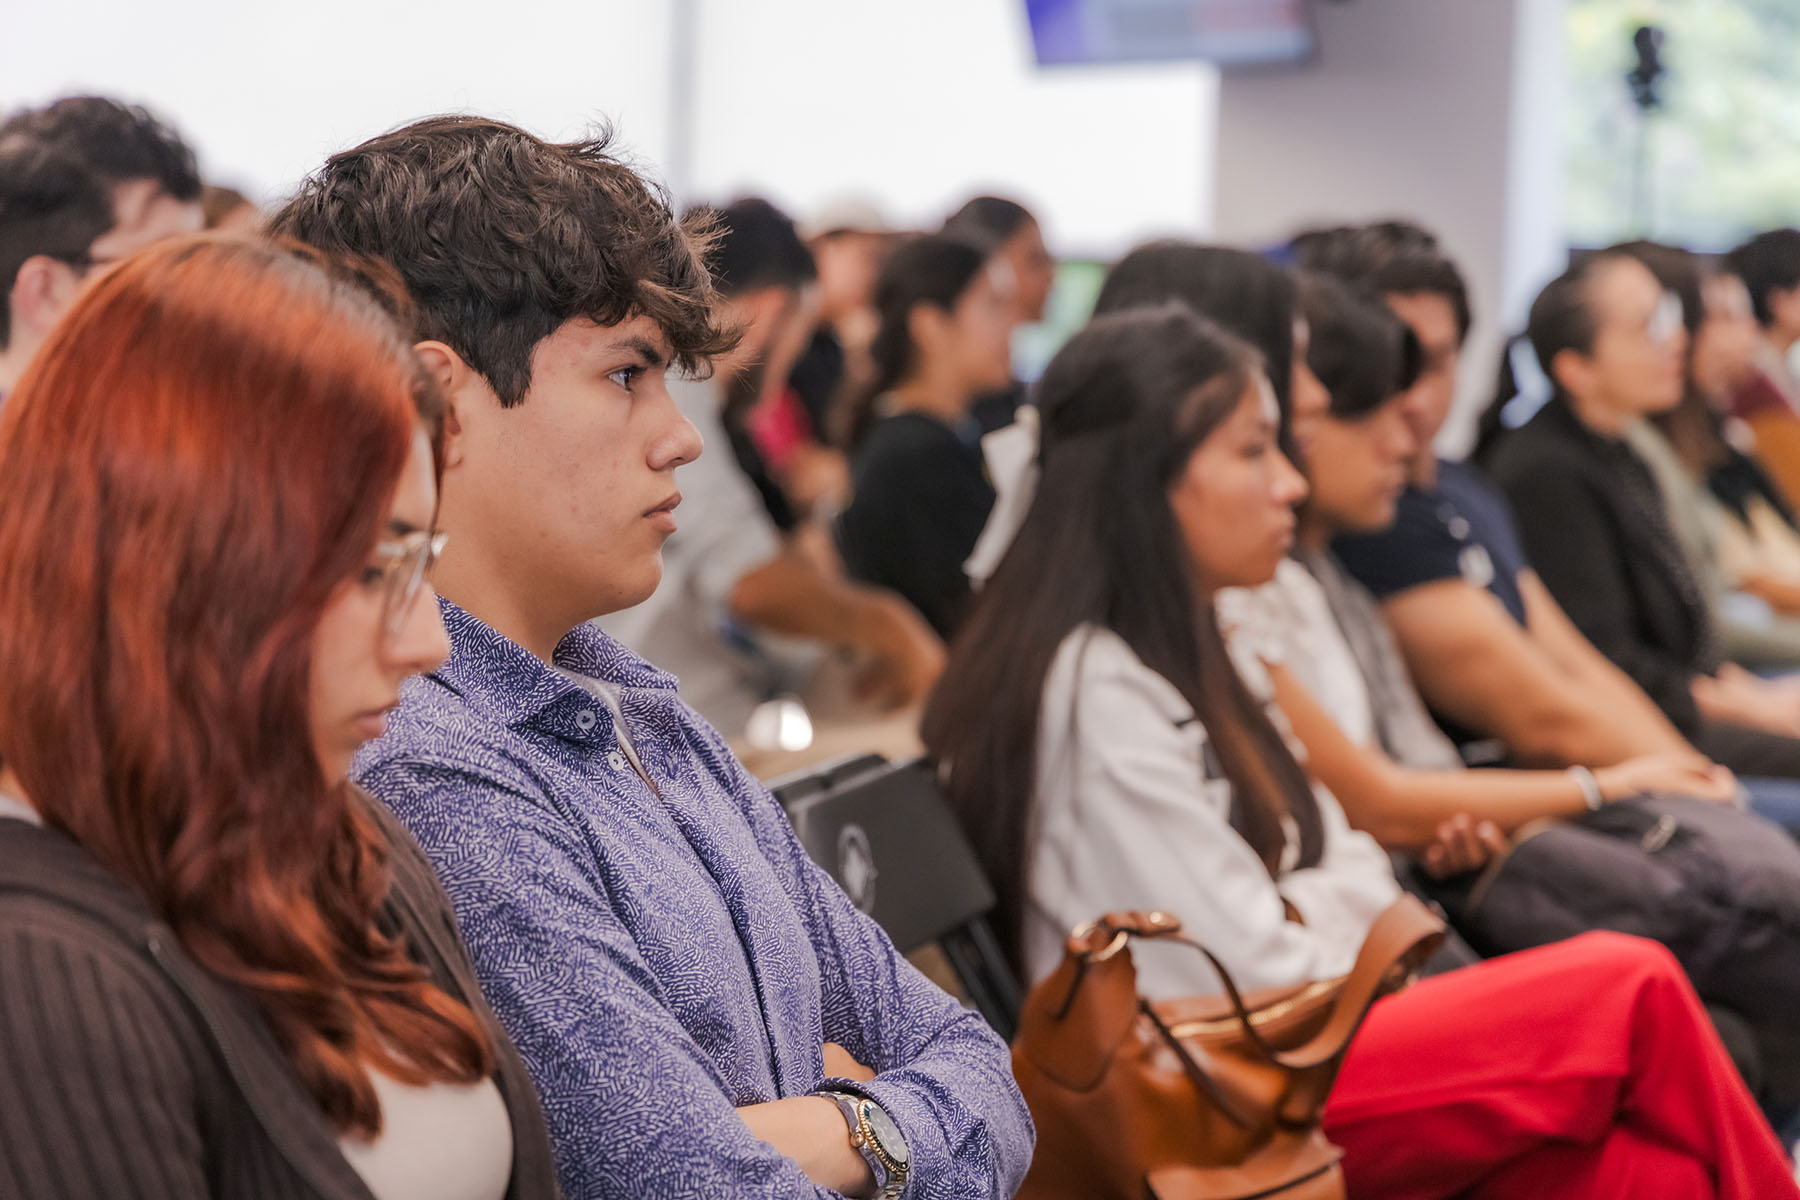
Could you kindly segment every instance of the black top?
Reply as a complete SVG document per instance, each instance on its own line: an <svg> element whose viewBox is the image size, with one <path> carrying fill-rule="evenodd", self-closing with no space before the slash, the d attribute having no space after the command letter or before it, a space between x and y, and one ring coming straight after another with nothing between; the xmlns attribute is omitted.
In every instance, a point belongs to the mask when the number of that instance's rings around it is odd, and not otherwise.
<svg viewBox="0 0 1800 1200"><path fill-rule="evenodd" d="M815 438L823 444L834 434L834 410L845 372L845 352L835 333L828 325L821 323L805 350L789 370L788 384L797 394L810 420Z"/></svg>
<svg viewBox="0 0 1800 1200"><path fill-rule="evenodd" d="M920 413L901 413L881 418L869 429L852 462L852 500L839 519L838 536L846 567L854 578L894 590L911 602L942 637L949 638L960 622L972 593L962 565L974 548L995 501L995 492L988 480L975 426L960 431Z"/></svg>
<svg viewBox="0 0 1800 1200"><path fill-rule="evenodd" d="M1507 502L1475 468L1462 463L1439 461L1436 487L1427 490L1409 484L1399 500L1396 522L1382 533L1339 536L1333 543L1333 551L1358 582L1382 599L1424 584L1458 577L1492 592L1515 620L1524 625L1527 611L1516 578L1528 566Z"/></svg>
<svg viewBox="0 0 1800 1200"><path fill-rule="evenodd" d="M971 406L970 415L983 435L1011 425L1016 419L1019 408L1029 402L1029 391L1023 382L1015 380L1008 387L978 396Z"/></svg>
<svg viewBox="0 0 1800 1200"><path fill-rule="evenodd" d="M1734 513L1740 521L1748 522L1751 502L1756 499L1764 500L1790 527L1796 527L1795 515L1775 483L1755 460L1727 443L1727 457L1709 471L1706 482L1711 493Z"/></svg>
<svg viewBox="0 0 1800 1200"><path fill-rule="evenodd" d="M372 1200L369 1190L338 1148L338 1132L327 1121L248 995L199 967L141 899L67 836L25 821L0 819L0 1196L55 1200L129 1196L146 1200L241 1197L245 1200ZM495 1080L513 1122L514 1162L508 1200L548 1200L558 1194L548 1134L531 1080L511 1043L486 1005L459 939L447 900L412 837L377 803L367 807L390 841L394 884L381 925L402 938L441 988L473 1009L496 1049Z"/></svg>
<svg viewBox="0 0 1800 1200"><path fill-rule="evenodd" d="M1512 503L1528 558L1552 595L1591 642L1632 677L1685 735L1693 736L1700 719L1690 690L1694 675L1716 671L1719 661L1702 593L1668 523L1661 493L1649 468L1625 442L1589 431L1561 399L1554 399L1498 446L1491 463L1492 475Z"/></svg>

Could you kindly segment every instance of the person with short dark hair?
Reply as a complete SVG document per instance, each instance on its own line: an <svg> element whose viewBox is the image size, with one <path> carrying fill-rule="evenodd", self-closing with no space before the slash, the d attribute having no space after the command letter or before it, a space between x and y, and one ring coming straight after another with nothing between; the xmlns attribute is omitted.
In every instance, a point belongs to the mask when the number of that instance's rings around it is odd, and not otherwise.
<svg viewBox="0 0 1800 1200"><path fill-rule="evenodd" d="M208 184L203 187L202 200L205 229L242 233L255 233L261 230L263 223L263 214L256 204L237 188L223 185Z"/></svg>
<svg viewBox="0 0 1800 1200"><path fill-rule="evenodd" d="M1467 762L1545 766L1608 766L1640 755L1685 753L1693 749L1646 694L1577 631L1531 569L1520 544L1507 502L1473 465L1440 459L1431 445L1450 410L1466 321L1467 293L1455 263L1428 237L1405 225L1346 228L1300 248L1299 265L1327 271L1376 293L1412 329L1421 346L1422 368L1403 405L1417 445L1394 525L1382 532L1341 535L1332 547L1352 576L1379 599L1416 683Z"/></svg>
<svg viewBox="0 0 1800 1200"><path fill-rule="evenodd" d="M940 232L982 246L1011 273L1018 324L1031 325L1043 322L1049 297L1056 281L1056 260L1049 251L1039 221L1026 207L1014 200L982 194L967 201L946 220ZM1028 388L1016 378L1008 387L979 396L971 406L970 412L985 435L1013 423L1020 407L1028 402Z"/></svg>
<svg viewBox="0 0 1800 1200"><path fill-rule="evenodd" d="M175 132L144 109L101 97L79 96L16 113L0 124L0 283L7 301L0 309L0 398L15 385L39 345L76 296L89 274L164 236L201 229L200 182L192 153Z"/></svg>
<svg viewBox="0 0 1800 1200"><path fill-rule="evenodd" d="M1300 281L1301 306L1284 314L1305 339L1295 353L1292 419L1296 449L1311 490L1300 515L1296 549L1265 588L1221 594L1221 621L1269 666L1277 700L1308 752L1309 765L1345 807L1352 823L1390 848L1417 851L1427 869L1444 876L1473 867L1508 834L1535 820L1581 814L1590 806L1585 772L1465 770L1453 746L1431 719L1392 649L1392 640L1367 594L1346 575L1329 547L1340 532L1378 532L1392 524L1414 446L1404 406L1420 365L1416 338L1378 299L1359 295L1331 276L1309 276ZM1735 794L1735 779L1692 753L1635 759L1591 772L1599 802L1617 802L1649 793L1694 795L1724 803ZM1364 617L1352 643L1333 611L1334 596Z"/></svg>
<svg viewBox="0 0 1800 1200"><path fill-rule="evenodd" d="M851 582L814 529L803 529L740 425L744 413L731 411L779 387L811 322L812 258L788 218L766 201L750 197L710 214L719 234L709 257L725 320L743 335L737 348L713 361L713 378L670 380L669 391L682 412L715 450L681 469L683 526L663 544L663 579L649 599L600 620L606 632L680 679L684 700L719 728L741 737L756 705L787 692L802 695L817 718L837 719L853 704L831 693L830 649L856 654L862 690L885 707L921 701L942 667L942 643L906 601L890 592Z"/></svg>
<svg viewBox="0 0 1800 1200"><path fill-rule="evenodd" d="M900 593L948 640L955 632L972 590L965 568L996 499L982 456L980 427L970 407L982 393L1004 386L1010 377L1010 334L1015 322L1011 277L981 246L953 237L933 234L898 247L885 266L875 293L881 324L873 346L878 372L851 421L852 496L838 520L837 534L846 567L854 578Z"/></svg>
<svg viewBox="0 0 1800 1200"><path fill-rule="evenodd" d="M941 233L985 247L992 256L1006 264L1013 277L1013 293L1019 324L1034 324L1044 319L1046 304L1055 281L1056 262L1047 247L1038 219L1024 206L1013 200L984 194L968 200L944 222Z"/></svg>
<svg viewBox="0 0 1800 1200"><path fill-rule="evenodd" d="M1724 255L1724 267L1741 279L1750 295L1753 312L1761 332L1753 371L1737 383L1731 394L1731 412L1754 436L1757 455L1781 489L1790 508L1800 508L1800 382L1791 368L1789 354L1800 339L1800 229L1786 228L1762 232Z"/></svg>
<svg viewBox="0 0 1800 1200"><path fill-rule="evenodd" d="M1685 334L1679 302L1636 257L1615 248L1580 261L1546 286L1532 306L1527 333L1554 394L1531 420L1499 442L1488 467L1511 503L1527 556L1547 589L1583 635L1630 676L1698 748L1743 775L1800 779L1800 689L1759 679L1722 658L1698 582L1668 523L1663 496L1649 468L1623 438L1632 423L1678 404L1684 383Z"/></svg>
<svg viewBox="0 0 1800 1200"><path fill-rule="evenodd" d="M671 366L697 373L739 341L723 322L705 256L713 235L702 218L677 222L663 195L613 155L604 136L555 145L498 121L462 116L421 120L332 157L273 221L278 234L391 262L419 301L416 350L448 400L442 524L452 535L437 576L452 651L446 666L409 684L385 735L358 758L355 775L415 833L446 884L487 995L516 1041L544 1096L565 1189L573 1200L619 1200L654 1195L815 1196L880 1194L926 1200L979 1200L1011 1194L1029 1161L1034 1136L1002 1042L982 1021L923 978L806 854L773 796L738 764L720 734L681 702L673 679L603 633L592 620L643 601L659 584L661 547L678 525L679 467L701 453L701 440L668 394Z"/></svg>

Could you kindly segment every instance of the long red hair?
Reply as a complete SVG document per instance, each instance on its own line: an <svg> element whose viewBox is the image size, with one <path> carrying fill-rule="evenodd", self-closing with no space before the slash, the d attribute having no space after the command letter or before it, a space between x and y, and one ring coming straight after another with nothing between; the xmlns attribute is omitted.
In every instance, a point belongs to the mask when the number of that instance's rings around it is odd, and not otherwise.
<svg viewBox="0 0 1800 1200"><path fill-rule="evenodd" d="M492 1070L492 1049L471 1010L433 985L402 944L376 927L391 882L383 835L348 784L328 782L312 750L308 707L311 640L329 598L364 566L377 541L422 414L436 398L393 319L366 292L297 253L269 243L205 236L158 243L96 282L55 330L0 413L0 752L47 823L66 832L144 897L198 963L252 995L309 1090L338 1129L371 1136L381 1128L371 1066L407 1083L474 1082Z"/></svg>

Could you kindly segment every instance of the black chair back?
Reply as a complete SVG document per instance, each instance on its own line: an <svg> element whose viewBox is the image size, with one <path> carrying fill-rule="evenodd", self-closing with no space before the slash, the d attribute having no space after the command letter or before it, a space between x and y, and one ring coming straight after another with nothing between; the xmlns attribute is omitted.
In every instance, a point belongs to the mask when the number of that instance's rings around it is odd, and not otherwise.
<svg viewBox="0 0 1800 1200"><path fill-rule="evenodd" d="M879 923L903 954L934 944L943 952L971 1004L1010 1041L1022 993L987 920L996 897L927 763L922 758L892 764L877 754L836 759L772 782L770 788L787 813L809 855L832 875L857 906Z"/></svg>

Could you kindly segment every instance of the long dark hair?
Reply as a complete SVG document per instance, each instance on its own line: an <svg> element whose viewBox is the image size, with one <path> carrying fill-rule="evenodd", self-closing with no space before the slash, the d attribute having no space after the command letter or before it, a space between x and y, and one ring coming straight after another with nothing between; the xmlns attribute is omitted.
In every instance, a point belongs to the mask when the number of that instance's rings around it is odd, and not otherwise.
<svg viewBox="0 0 1800 1200"><path fill-rule="evenodd" d="M1381 298L1355 288L1333 276L1307 272L1299 275L1301 306L1311 332L1307 364L1329 394L1329 415L1350 422L1366 418L1415 383L1423 363L1419 341L1409 326L1396 317Z"/></svg>
<svg viewBox="0 0 1800 1200"><path fill-rule="evenodd" d="M910 332L910 316L922 304L950 311L974 282L989 258L988 252L965 238L942 234L916 237L896 248L883 265L873 295L879 324L870 349L876 371L866 387L849 406L840 441L853 452L875 421L877 399L906 379L917 368L918 352Z"/></svg>
<svg viewBox="0 0 1800 1200"><path fill-rule="evenodd" d="M1171 239L1150 242L1133 249L1109 271L1096 301L1096 315L1173 301L1180 302L1245 340L1263 353L1263 367L1285 415L1290 401L1295 318L1299 308L1295 280L1281 267L1248 251Z"/></svg>
<svg viewBox="0 0 1800 1200"><path fill-rule="evenodd" d="M1022 915L1027 894L1037 746L1044 684L1054 658L1069 635L1088 624L1117 632L1146 666L1169 681L1195 710L1233 792L1231 822L1274 876L1286 845L1283 817L1292 817L1301 834L1301 864L1318 863L1324 836L1309 779L1229 659L1212 607L1198 596L1183 565L1187 559L1167 491L1196 448L1229 416L1262 366L1254 349L1183 306L1167 305L1098 317L1056 354L1037 387L1042 431L1039 485L1018 533L952 646L949 663L923 714L922 733L961 821L998 891L1000 932L1016 964L1021 959Z"/></svg>

